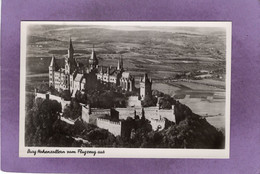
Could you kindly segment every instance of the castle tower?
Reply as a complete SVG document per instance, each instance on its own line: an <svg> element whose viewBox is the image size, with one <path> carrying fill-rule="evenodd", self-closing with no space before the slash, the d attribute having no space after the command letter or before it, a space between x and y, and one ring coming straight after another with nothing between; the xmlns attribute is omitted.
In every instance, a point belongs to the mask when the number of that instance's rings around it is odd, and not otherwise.
<svg viewBox="0 0 260 174"><path fill-rule="evenodd" d="M140 83L140 94L141 100L143 100L146 98L144 97L151 96L152 92L152 79L149 79L147 73L145 73L143 78L141 78Z"/></svg>
<svg viewBox="0 0 260 174"><path fill-rule="evenodd" d="M75 71L78 66L78 64L75 59L73 55L74 55L74 50L71 38L70 37L69 42L68 54L65 58L65 73L62 84L64 85L63 88L63 90L70 90L70 86L71 78L72 73Z"/></svg>
<svg viewBox="0 0 260 174"><path fill-rule="evenodd" d="M100 73L103 74L103 66L101 66L101 68Z"/></svg>
<svg viewBox="0 0 260 174"><path fill-rule="evenodd" d="M123 62L122 57L121 55L118 61L117 70L123 70Z"/></svg>
<svg viewBox="0 0 260 174"><path fill-rule="evenodd" d="M66 56L65 61L65 74L71 74L75 68L77 64L75 60L74 59L73 54L74 56L74 50L71 38L70 37L68 52L67 58Z"/></svg>
<svg viewBox="0 0 260 174"><path fill-rule="evenodd" d="M96 56L96 54L94 50L94 44L93 46L91 56L89 62L91 69L92 69L96 68L98 64L98 60Z"/></svg>
<svg viewBox="0 0 260 174"><path fill-rule="evenodd" d="M54 77L55 72L57 69L57 65L56 60L54 56L53 55L49 66L49 86L53 86L54 88L55 84L55 75Z"/></svg>

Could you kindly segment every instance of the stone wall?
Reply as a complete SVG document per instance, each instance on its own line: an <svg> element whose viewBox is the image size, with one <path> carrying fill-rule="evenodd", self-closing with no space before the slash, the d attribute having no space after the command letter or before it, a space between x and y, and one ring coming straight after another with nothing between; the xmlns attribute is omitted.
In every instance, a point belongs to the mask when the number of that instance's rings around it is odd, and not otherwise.
<svg viewBox="0 0 260 174"><path fill-rule="evenodd" d="M82 120L86 122L86 123L90 123L89 119L90 115L89 109L88 106L82 105L82 117L81 115Z"/></svg>
<svg viewBox="0 0 260 174"><path fill-rule="evenodd" d="M159 107L146 107L148 108L144 108L144 110L145 118L151 121L151 119L158 119L160 120L164 118L169 119L167 120L171 121L175 122L174 108L172 109L167 110L165 109L159 109ZM103 109L91 108L91 114L88 114L89 112L87 107L86 106L82 106L82 118L85 122L95 124L95 119L101 117L105 115L107 115L111 116L111 114L110 109ZM128 108L115 108L116 111L118 111L119 117L119 119L127 119L127 117L131 117L134 118L134 114L136 110L136 115L138 115L140 119L142 116L142 108L140 107L134 108L130 107Z"/></svg>
<svg viewBox="0 0 260 174"><path fill-rule="evenodd" d="M101 128L108 130L108 131L116 136L120 135L121 137L122 129L122 122L120 121L117 122L102 118L104 116L110 116L111 118L111 109L104 109L90 108L89 105L86 106L82 104L82 120L88 123L93 124ZM173 109L167 110L163 109L159 109L159 107L146 107L148 108L143 108L144 110L144 114L146 119L147 119L152 122L151 123L153 130L157 130L159 126L160 130L161 130L165 128L165 119L175 122L174 107L171 108ZM128 116L134 118L135 116L135 111L139 118L143 117L142 116L142 108L140 107L135 108L131 107L127 108L114 108L118 115L119 120L121 119L126 120Z"/></svg>
<svg viewBox="0 0 260 174"><path fill-rule="evenodd" d="M61 104L62 109L62 113L64 111L65 107L69 105L70 103L70 101L67 101L62 98L61 97L50 94L35 93L35 99L38 98L53 100L54 100Z"/></svg>
<svg viewBox="0 0 260 174"><path fill-rule="evenodd" d="M105 119L101 118L97 118L96 121L97 126L100 128L105 129L107 130L115 136L121 136L121 121L117 122L115 122Z"/></svg>
<svg viewBox="0 0 260 174"><path fill-rule="evenodd" d="M161 130L165 128L165 119L160 119L162 120L157 119L153 119L152 117L151 121L151 125L153 130L157 130L157 129Z"/></svg>
<svg viewBox="0 0 260 174"><path fill-rule="evenodd" d="M127 101L127 106L130 107L141 107L141 102L138 98L138 96L130 96Z"/></svg>
<svg viewBox="0 0 260 174"><path fill-rule="evenodd" d="M88 123L96 125L96 119L105 115L110 115L110 109L104 109L90 108L89 105L85 105L81 104L82 106L82 117L81 115L82 120L86 122L87 123Z"/></svg>
<svg viewBox="0 0 260 174"><path fill-rule="evenodd" d="M168 119L168 120L176 123L174 112L174 109L171 110L161 109L159 111L159 116L160 118L164 118Z"/></svg>
<svg viewBox="0 0 260 174"><path fill-rule="evenodd" d="M159 107L146 107L148 108L144 108L144 110L145 118L151 121L152 117L154 119L159 119L166 118L171 121L175 122L174 108L172 109L167 110L165 109L159 109ZM125 118L130 117L134 118L134 111L136 111L136 115L138 115L141 119L142 113L142 108L140 107L136 108L115 108L119 113L119 119L127 119Z"/></svg>

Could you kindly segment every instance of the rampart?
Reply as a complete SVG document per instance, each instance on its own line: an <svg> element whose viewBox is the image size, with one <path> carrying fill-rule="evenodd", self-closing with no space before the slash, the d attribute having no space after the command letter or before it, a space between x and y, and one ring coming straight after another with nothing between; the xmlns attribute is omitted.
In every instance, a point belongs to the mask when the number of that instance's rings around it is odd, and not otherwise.
<svg viewBox="0 0 260 174"><path fill-rule="evenodd" d="M141 107L141 102L138 98L138 96L130 96L129 98L128 96L127 105L129 107Z"/></svg>
<svg viewBox="0 0 260 174"><path fill-rule="evenodd" d="M110 114L110 109L104 109L90 108L90 106L89 105L85 105L81 104L82 106L82 116L81 116L83 121L85 121L87 123L95 124L96 126L96 119L105 115L110 115L111 113Z"/></svg>
<svg viewBox="0 0 260 174"><path fill-rule="evenodd" d="M121 134L121 121L117 122L111 121L107 119L99 118L97 118L96 121L97 126L100 128L108 130L109 132L116 136L120 136Z"/></svg>
<svg viewBox="0 0 260 174"><path fill-rule="evenodd" d="M171 121L175 122L174 107L171 108L173 109L159 109L159 107L146 107L145 109L144 107L144 112L145 118L151 121L152 118L155 119L167 118L170 122ZM136 110L136 115L138 115L141 119L142 113L142 108L140 107L132 108L133 107L129 108L115 108L119 113L119 119L127 119L125 118L130 117L134 118L134 114Z"/></svg>
<svg viewBox="0 0 260 174"><path fill-rule="evenodd" d="M165 110L167 109L159 109L159 107L146 107L148 108L144 108L143 107L144 111L145 118L151 121L152 117L154 119L159 119L166 118L170 121L171 121L175 122L174 107L171 109ZM88 106L82 105L82 118L85 122L95 124L95 119L105 115L107 115L111 116L111 114L110 109L103 109L91 108ZM115 108L116 111L118 111L119 117L119 119L127 119L127 117L131 117L134 118L135 116L135 114L141 118L142 114L142 108L140 107L132 108L134 107L131 107L127 108Z"/></svg>
<svg viewBox="0 0 260 174"><path fill-rule="evenodd" d="M153 119L152 117L151 121L151 125L153 130L161 130L165 128L165 119Z"/></svg>
<svg viewBox="0 0 260 174"><path fill-rule="evenodd" d="M48 93L46 94L39 93L35 93L35 99L38 98L47 99L54 100L61 104L62 109L62 113L64 111L65 107L69 105L70 103L70 101L67 101L62 98L58 96L53 95Z"/></svg>
<svg viewBox="0 0 260 174"><path fill-rule="evenodd" d="M144 114L145 118L152 122L151 123L153 130L161 130L165 128L165 118L171 121L175 122L174 107L171 108L173 109L167 110L163 109L159 109L159 107L154 107L140 108L142 107L135 108L129 107L131 108L115 108L114 110L118 112L119 116L118 118L124 120L128 118L126 117L130 117L134 118L137 114L141 119L142 115L142 109L144 110ZM106 115L111 117L112 116L111 111L111 109L102 109L92 108L91 109L89 105L83 105L82 103L82 120L88 123L90 123L107 130L116 136L121 135L122 131L122 125L121 121L116 122L111 120L102 118L102 117Z"/></svg>

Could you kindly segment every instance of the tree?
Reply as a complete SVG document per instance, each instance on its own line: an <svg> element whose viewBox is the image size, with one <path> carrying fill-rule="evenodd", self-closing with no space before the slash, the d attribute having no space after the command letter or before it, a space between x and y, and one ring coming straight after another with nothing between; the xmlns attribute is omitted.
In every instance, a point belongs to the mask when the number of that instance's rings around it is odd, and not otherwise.
<svg viewBox="0 0 260 174"><path fill-rule="evenodd" d="M63 117L73 119L73 120L79 118L77 117L81 116L82 108L80 104L75 100L73 100L75 99L71 100L71 102L69 106L65 107L64 111L63 112Z"/></svg>
<svg viewBox="0 0 260 174"><path fill-rule="evenodd" d="M25 135L26 145L41 146L45 146L47 143L47 141L54 131L52 127L54 123L58 118L61 111L61 105L57 101L38 99L37 98L32 108L27 112L26 121L26 125L25 129L26 134Z"/></svg>
<svg viewBox="0 0 260 174"><path fill-rule="evenodd" d="M68 101L71 100L71 95L69 90L63 90L63 92L62 90L60 95L63 99Z"/></svg>
<svg viewBox="0 0 260 174"><path fill-rule="evenodd" d="M151 106L155 106L157 102L157 101L156 97L151 95L147 95L142 102L142 106L147 107Z"/></svg>
<svg viewBox="0 0 260 174"><path fill-rule="evenodd" d="M164 94L162 98L160 98L159 104L160 108L165 109L170 109L173 107L171 106L175 104L175 100L170 96L166 94Z"/></svg>

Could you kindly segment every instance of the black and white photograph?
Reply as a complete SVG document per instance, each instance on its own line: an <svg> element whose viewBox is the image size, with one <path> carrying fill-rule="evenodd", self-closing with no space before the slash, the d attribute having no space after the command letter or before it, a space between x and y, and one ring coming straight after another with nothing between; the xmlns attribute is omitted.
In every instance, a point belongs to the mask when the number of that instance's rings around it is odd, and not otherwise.
<svg viewBox="0 0 260 174"><path fill-rule="evenodd" d="M65 22L23 21L21 27L20 127L19 153L21 157L92 157L178 158L227 158L229 154L230 108L231 38L231 22L153 22L149 21L129 22L118 21L110 22Z"/></svg>

